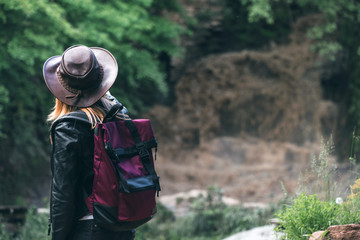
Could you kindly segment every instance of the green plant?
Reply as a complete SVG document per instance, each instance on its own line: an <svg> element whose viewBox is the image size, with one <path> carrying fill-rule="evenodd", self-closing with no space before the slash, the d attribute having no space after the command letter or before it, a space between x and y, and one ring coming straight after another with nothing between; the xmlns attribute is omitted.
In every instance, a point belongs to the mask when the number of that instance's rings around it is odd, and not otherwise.
<svg viewBox="0 0 360 240"><path fill-rule="evenodd" d="M222 202L223 191L219 188L215 186L210 186L206 195L201 195L191 200L191 209L189 213L183 216L177 218L169 217L171 214L166 213L168 210L160 204L159 213L168 217L164 217L159 215L154 217L153 221L139 228L136 239L142 240L149 239L159 240L163 239L170 240L201 240L220 239L233 233L259 226L266 224L266 222L272 215L276 208L262 209L258 208L252 209L240 206L227 206Z"/></svg>
<svg viewBox="0 0 360 240"><path fill-rule="evenodd" d="M12 240L13 238L13 234L7 232L5 225L6 224L1 223L1 220L0 222L0 240Z"/></svg>
<svg viewBox="0 0 360 240"><path fill-rule="evenodd" d="M324 193L325 197L324 195L325 200L330 201L333 196L331 196L332 194L332 189L333 191L331 184L331 174L334 173L336 167L332 168L329 164L329 160L331 155L334 151L334 146L332 138L330 136L330 139L325 142L322 138L321 143L321 150L319 155L317 159L314 155L312 162L311 163L311 170L316 176L315 186L319 188L314 190L320 193Z"/></svg>
<svg viewBox="0 0 360 240"><path fill-rule="evenodd" d="M273 213L276 210L272 208L256 208L252 209L248 208L245 208L241 206L237 206L235 207L227 207L224 211L224 215L222 223L222 228L221 226L220 231L224 236L234 233L250 229L256 227L265 225L270 218L271 218Z"/></svg>
<svg viewBox="0 0 360 240"><path fill-rule="evenodd" d="M192 204L191 208L194 214L189 222L191 227L191 232L195 235L210 235L218 233L221 225L219 223L223 221L224 217L224 212L226 207L222 200L222 190L215 186L209 186L207 192L206 196L199 196Z"/></svg>
<svg viewBox="0 0 360 240"><path fill-rule="evenodd" d="M5 136L5 135L2 130L3 123L2 122L6 119L5 116L4 111L5 113L5 109L9 102L9 95L7 90L4 86L0 85L0 138L4 138Z"/></svg>
<svg viewBox="0 0 360 240"><path fill-rule="evenodd" d="M295 196L291 203L285 206L285 208L276 214L280 222L280 226L275 231L284 233L281 239L308 239L308 235L316 231L324 230L331 225L338 225L356 223L360 222L360 179L356 180L351 187L351 194L347 196L344 202L341 197L334 198L340 195L337 191L337 184L334 178L336 175L334 169L337 167L331 166L331 157L334 147L331 139L328 141L322 141L320 153L318 157L314 157L311 166L311 170L307 175L307 182L302 179L299 181L301 194ZM354 165L355 161L355 157L350 157L350 165L349 174L357 176ZM319 194L311 194L315 192Z"/></svg>
<svg viewBox="0 0 360 240"><path fill-rule="evenodd" d="M36 208L30 208L28 211L24 225L21 228L16 240L46 240L51 238L47 235L48 229L48 218L49 218L48 214L38 213Z"/></svg>
<svg viewBox="0 0 360 240"><path fill-rule="evenodd" d="M299 180L298 193L317 194L318 197L323 200L330 201L336 198L339 194L338 184L336 181L336 164L332 164L334 159L333 158L334 149L335 149L332 137L326 141L323 139L321 140L320 151L319 155L317 156L314 155L311 164L310 170L306 170L305 173L300 175Z"/></svg>
<svg viewBox="0 0 360 240"><path fill-rule="evenodd" d="M282 239L303 240L308 239L310 234L317 231L322 230L326 230L331 224L337 223L336 219L340 208L334 201L322 201L315 195L307 195L304 193L297 197L293 200L293 204L288 206L282 211L276 214L276 216L279 220L280 225L276 227L275 231L285 233L281 238Z"/></svg>
<svg viewBox="0 0 360 240"><path fill-rule="evenodd" d="M344 203L342 203L336 217L336 220L338 225L351 224L359 223L360 219L360 199L359 197L351 199L347 199Z"/></svg>
<svg viewBox="0 0 360 240"><path fill-rule="evenodd" d="M270 24L274 24L274 7L278 4L287 5L296 4L300 7L307 8L309 12L313 11L322 13L323 18L323 22L320 23L312 28L308 33L309 37L316 41L313 46L322 56L330 58L334 60L337 53L345 47L348 47L349 41L344 40L342 34L344 30L340 27L347 27L347 24L360 24L360 20L357 16L360 12L360 3L354 0L341 1L335 0L321 0L317 1L305 0L280 0L276 1L264 0L241 0L242 4L246 6L249 12L248 16L249 22L256 22L263 20ZM359 52L360 46L358 43L354 43L356 48L355 55Z"/></svg>
<svg viewBox="0 0 360 240"><path fill-rule="evenodd" d="M24 224L20 227L18 232L14 233L7 232L4 224L0 224L1 228L0 235L0 240L47 240L51 238L47 234L48 217L49 218L48 214L38 213L36 208L30 208L27 213Z"/></svg>
<svg viewBox="0 0 360 240"><path fill-rule="evenodd" d="M350 155L349 159L350 167L349 181L352 182L359 178L359 173L357 170L357 166L356 151L359 147L360 146L359 143L360 138L356 134L356 128L355 128L352 134L352 139L350 151Z"/></svg>
<svg viewBox="0 0 360 240"><path fill-rule="evenodd" d="M340 211L338 212L337 219L338 224L347 224L356 223L360 222L360 179L357 179L353 185L351 187L351 194L347 196L346 200L340 204Z"/></svg>

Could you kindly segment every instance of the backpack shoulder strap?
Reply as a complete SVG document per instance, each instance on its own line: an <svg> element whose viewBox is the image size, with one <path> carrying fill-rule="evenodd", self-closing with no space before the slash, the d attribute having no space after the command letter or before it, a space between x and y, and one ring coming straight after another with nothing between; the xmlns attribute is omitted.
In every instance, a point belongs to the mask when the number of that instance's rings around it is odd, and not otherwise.
<svg viewBox="0 0 360 240"><path fill-rule="evenodd" d="M121 103L117 103L111 106L111 107L105 116L103 121L104 123L110 121L112 121L123 108L124 108L122 104Z"/></svg>

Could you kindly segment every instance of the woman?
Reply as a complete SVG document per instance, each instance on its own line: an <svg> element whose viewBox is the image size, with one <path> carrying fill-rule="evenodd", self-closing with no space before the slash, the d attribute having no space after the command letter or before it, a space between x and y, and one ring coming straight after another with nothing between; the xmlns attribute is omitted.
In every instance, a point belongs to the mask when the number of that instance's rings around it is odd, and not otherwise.
<svg viewBox="0 0 360 240"><path fill-rule="evenodd" d="M117 101L108 91L117 77L118 67L116 60L110 52L104 49L96 47L89 48L82 45L76 45L67 49L62 55L49 58L45 63L43 69L44 78L47 86L56 99L55 107L47 118L52 124L51 132L52 150L51 160L52 180L50 207L49 235L52 224L52 240L83 239L91 239L95 240L109 239L123 240L134 239L134 231L112 232L101 228L94 224L93 218L84 201L91 193L94 175L93 168L93 130L97 122L101 122L110 106ZM127 118L126 109L123 108L121 117ZM78 116L89 120L87 121L77 121Z"/></svg>

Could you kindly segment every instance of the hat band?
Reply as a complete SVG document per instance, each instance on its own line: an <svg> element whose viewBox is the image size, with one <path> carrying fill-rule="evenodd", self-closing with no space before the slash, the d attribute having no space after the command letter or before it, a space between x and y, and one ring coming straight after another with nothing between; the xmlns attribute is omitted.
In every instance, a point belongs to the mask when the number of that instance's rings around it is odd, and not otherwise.
<svg viewBox="0 0 360 240"><path fill-rule="evenodd" d="M101 82L103 78L104 73L102 65L99 62L97 67L92 69L92 71L87 74L86 78L93 78L97 80L93 80L93 84L90 85L90 87L79 89L69 86L68 81L65 81L64 78L73 79L79 79L65 74L62 74L60 69L61 65L58 67L56 71L58 79L60 83L65 89L71 93L73 93L71 96L71 94L64 96L67 98L78 98L82 96L82 90L88 90L97 87Z"/></svg>

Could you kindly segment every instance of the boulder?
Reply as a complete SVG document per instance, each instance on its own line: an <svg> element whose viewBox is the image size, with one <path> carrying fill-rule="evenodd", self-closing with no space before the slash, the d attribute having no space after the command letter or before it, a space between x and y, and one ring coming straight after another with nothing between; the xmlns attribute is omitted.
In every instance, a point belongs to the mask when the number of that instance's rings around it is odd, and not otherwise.
<svg viewBox="0 0 360 240"><path fill-rule="evenodd" d="M321 231L313 233L309 240L351 240L360 239L360 224L350 224L346 225L338 225L330 226L327 230L328 233L324 236L323 236L324 231Z"/></svg>
<svg viewBox="0 0 360 240"><path fill-rule="evenodd" d="M329 232L328 236L329 235L331 240L351 240L360 239L360 225L358 224L349 224L347 225L339 225L331 226L328 228Z"/></svg>
<svg viewBox="0 0 360 240"><path fill-rule="evenodd" d="M323 235L325 231L319 231L314 233L310 236L309 240L323 240Z"/></svg>

